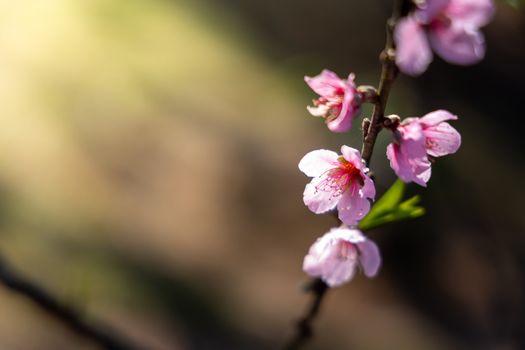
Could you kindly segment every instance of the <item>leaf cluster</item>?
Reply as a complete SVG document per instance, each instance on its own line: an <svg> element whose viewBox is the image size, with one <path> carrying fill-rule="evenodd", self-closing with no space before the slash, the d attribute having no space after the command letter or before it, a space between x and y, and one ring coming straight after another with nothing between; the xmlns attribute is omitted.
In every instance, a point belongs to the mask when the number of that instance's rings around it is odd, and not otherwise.
<svg viewBox="0 0 525 350"><path fill-rule="evenodd" d="M417 195L403 201L406 189L406 184L398 179L384 194L375 204L367 215L359 223L359 228L364 231L370 230L376 228L385 224L419 217L425 214L425 209L418 205L421 199L419 195Z"/></svg>

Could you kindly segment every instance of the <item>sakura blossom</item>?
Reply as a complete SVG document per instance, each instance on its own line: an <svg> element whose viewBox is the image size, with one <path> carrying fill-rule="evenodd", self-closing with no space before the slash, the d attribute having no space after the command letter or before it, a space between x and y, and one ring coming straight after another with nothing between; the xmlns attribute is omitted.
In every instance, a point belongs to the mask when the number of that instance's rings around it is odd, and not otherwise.
<svg viewBox="0 0 525 350"><path fill-rule="evenodd" d="M373 181L367 174L368 170L365 166L359 151L344 144L341 148L342 156L332 151L323 149L310 152L303 157L299 163L299 169L308 176L313 178L310 183L306 185L303 196L304 204L313 212L320 215L337 207L339 219L347 225L354 225L367 214L370 208L370 201L375 199L375 187Z"/></svg>
<svg viewBox="0 0 525 350"><path fill-rule="evenodd" d="M401 71L409 75L416 76L424 72L432 60L432 53L431 48L442 58L449 63L461 65L468 65L476 63L483 59L485 52L485 40L480 28L488 24L494 13L494 5L492 0L428 0L418 2L417 9L410 15L400 20L395 28L394 37L396 45L396 63Z"/></svg>
<svg viewBox="0 0 525 350"><path fill-rule="evenodd" d="M339 286L351 280L355 274L356 267L360 266L367 277L372 278L377 274L381 264L381 259L378 247L374 242L366 238L361 231L343 226L337 228L333 228L316 241L309 249L309 253L305 256L303 264L303 270L312 277L320 277L328 286L333 287Z"/></svg>
<svg viewBox="0 0 525 350"><path fill-rule="evenodd" d="M439 157L454 153L459 149L461 142L461 135L446 121L451 120L457 120L457 116L445 110L438 110L427 114L420 118L408 118L403 121L395 131L395 141L387 146L387 156L390 161L390 165L398 177L405 182L414 182L425 187L431 175L431 163L428 156Z"/></svg>
<svg viewBox="0 0 525 350"><path fill-rule="evenodd" d="M361 99L354 82L354 75L350 74L346 80L341 79L334 72L325 69L318 75L314 77L305 76L305 81L313 91L320 95L318 99L313 100L313 106L308 106L307 109L313 116L325 118L328 129L334 132L345 132L350 130L352 125L352 119L358 114L360 109Z"/></svg>

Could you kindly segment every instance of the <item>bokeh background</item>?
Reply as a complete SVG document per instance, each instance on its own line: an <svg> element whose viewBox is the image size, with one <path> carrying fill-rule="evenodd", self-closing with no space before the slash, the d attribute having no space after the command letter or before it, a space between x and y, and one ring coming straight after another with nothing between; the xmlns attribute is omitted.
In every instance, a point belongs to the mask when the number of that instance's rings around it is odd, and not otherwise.
<svg viewBox="0 0 525 350"><path fill-rule="evenodd" d="M328 67L343 76L355 71L358 84L377 84L380 68L377 57L384 44L384 23L390 11L390 1L238 0L4 0L0 2L0 252L15 269L80 310L88 321L110 323L116 330L147 349L278 349L292 333L292 323L302 314L310 299L300 288L309 279L301 271L302 259L310 244L335 223L331 216L315 216L302 205L302 192L307 179L297 169L298 160L309 150L360 144L358 127L347 135L331 135L320 120L309 116L304 108L314 96L303 83L303 75L314 75ZM428 214L419 219L378 229L368 234L379 243L385 262L380 274L374 281L358 276L351 284L329 291L316 324L317 334L308 349L411 350L487 349L502 350L525 349L525 252L523 138L525 62L525 11L501 2L493 22L485 30L488 48L486 60L473 67L456 67L436 59L422 78L398 78L388 108L403 117L422 115L442 107L461 116L454 124L463 134L463 144L458 154L437 161L428 189L409 185L409 192L422 194ZM23 298L0 286L0 349L97 349L93 343L75 335ZM395 181L383 151L391 135L382 133L372 162L380 194Z"/></svg>

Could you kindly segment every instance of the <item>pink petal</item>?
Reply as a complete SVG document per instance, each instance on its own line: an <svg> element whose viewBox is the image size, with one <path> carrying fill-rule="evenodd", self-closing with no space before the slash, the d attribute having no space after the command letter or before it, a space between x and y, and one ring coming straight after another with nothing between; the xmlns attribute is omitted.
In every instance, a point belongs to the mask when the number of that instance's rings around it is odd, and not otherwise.
<svg viewBox="0 0 525 350"><path fill-rule="evenodd" d="M489 23L493 16L495 11L495 7L492 0L451 0L449 5L446 9L446 15L454 21L462 21L474 27L481 27Z"/></svg>
<svg viewBox="0 0 525 350"><path fill-rule="evenodd" d="M378 247L373 241L369 240L365 240L364 242L358 243L359 253L359 261L365 275L370 278L374 277L376 276L381 264L381 259Z"/></svg>
<svg viewBox="0 0 525 350"><path fill-rule="evenodd" d="M393 143L387 146L387 156L390 161L390 165L400 179L405 182L414 182L425 187L430 175L429 169L431 165L428 159L425 143L425 138L419 118L406 118L397 130L399 139L397 143Z"/></svg>
<svg viewBox="0 0 525 350"><path fill-rule="evenodd" d="M354 111L352 110L348 110L344 114L341 112L338 117L332 120L328 121L326 123L329 130L333 132L340 133L346 132L350 130L352 126L352 120L354 115Z"/></svg>
<svg viewBox="0 0 525 350"><path fill-rule="evenodd" d="M420 122L423 126L423 128L433 126L445 121L450 120L457 120L458 118L457 116L445 110L437 110L432 112L431 112L420 118Z"/></svg>
<svg viewBox="0 0 525 350"><path fill-rule="evenodd" d="M437 157L455 153L459 148L461 144L461 135L451 126L447 122L443 122L439 124L425 129L424 132L427 139L426 143L427 145L427 153L432 156Z"/></svg>
<svg viewBox="0 0 525 350"><path fill-rule="evenodd" d="M396 174L402 181L407 183L412 181L413 173L408 161L405 156L401 153L401 149L400 144L392 143L387 146L386 153L388 160L389 158L391 168L393 169Z"/></svg>
<svg viewBox="0 0 525 350"><path fill-rule="evenodd" d="M357 149L344 145L341 148L341 153L344 158L350 163L354 165L356 168L360 169L364 168L364 164L360 153Z"/></svg>
<svg viewBox="0 0 525 350"><path fill-rule="evenodd" d="M370 203L368 199L362 196L361 191L353 194L351 191L346 191L341 197L337 206L339 219L346 225L355 225L369 212L370 208Z"/></svg>
<svg viewBox="0 0 525 350"><path fill-rule="evenodd" d="M338 77L334 72L324 69L318 76L312 77L305 76L305 82L309 85L311 89L319 95L324 97L329 96L335 95L337 91L345 88L345 84L343 80Z"/></svg>
<svg viewBox="0 0 525 350"><path fill-rule="evenodd" d="M401 19L396 26L394 34L394 38L396 45L396 64L403 73L413 76L417 76L425 71L432 60L432 55L424 29L420 23L418 23L414 17L410 16Z"/></svg>
<svg viewBox="0 0 525 350"><path fill-rule="evenodd" d="M324 104L321 104L317 106L307 106L307 109L309 113L313 116L318 117L322 117L326 116L329 111L330 111L330 107Z"/></svg>
<svg viewBox="0 0 525 350"><path fill-rule="evenodd" d="M376 192L374 183L370 177L366 175L364 175L364 185L362 189L361 189L363 197L369 198L372 200L376 199L375 198Z"/></svg>
<svg viewBox="0 0 525 350"><path fill-rule="evenodd" d="M343 226L343 227L333 229L329 232L331 232L333 236L338 238L355 244L363 242L367 239L360 230L348 228Z"/></svg>
<svg viewBox="0 0 525 350"><path fill-rule="evenodd" d="M311 247L308 254L303 261L303 270L310 275L314 277L320 277L331 287L336 287L348 281L353 277L357 260L357 251L356 247L337 237L336 232L344 229L333 229L316 241ZM345 249L345 254L341 254L343 249Z"/></svg>
<svg viewBox="0 0 525 350"><path fill-rule="evenodd" d="M305 174L310 177L317 177L321 175L330 169L337 167L338 163L337 160L338 154L334 152L329 150L322 149L320 150L315 150L308 153L301 159L298 166L301 171Z"/></svg>
<svg viewBox="0 0 525 350"><path fill-rule="evenodd" d="M422 143L424 139L423 129L419 118L406 118L402 123L398 130L401 134L402 140L409 140Z"/></svg>
<svg viewBox="0 0 525 350"><path fill-rule="evenodd" d="M431 171L431 164L428 160L424 140L421 141L403 140L401 145L392 143L387 146L387 157L390 161L390 165L398 177L403 181L408 183L413 182L425 187L430 177Z"/></svg>
<svg viewBox="0 0 525 350"><path fill-rule="evenodd" d="M342 227L332 229L316 241L310 248L308 253L305 257L303 263L303 270L310 275L314 277L319 277L327 284L332 287L338 286L352 279L354 275L356 264L359 262L366 276L371 277L376 275L381 263L381 260L377 246L366 238L359 230L351 229L342 226Z"/></svg>
<svg viewBox="0 0 525 350"><path fill-rule="evenodd" d="M431 176L431 163L427 160L429 159L425 159L425 161L423 161L415 168L416 178L414 182L424 187L425 187L429 180Z"/></svg>
<svg viewBox="0 0 525 350"><path fill-rule="evenodd" d="M460 65L468 65L476 63L482 60L485 54L485 43L483 35L477 28L470 25L458 22L452 22L447 25L440 24L433 27L429 34L429 38L432 46L436 53L447 62Z"/></svg>
<svg viewBox="0 0 525 350"><path fill-rule="evenodd" d="M303 271L314 277L318 277L322 275L324 270L324 261L329 257L332 252L330 248L332 244L332 240L328 234L328 233L319 238L314 243L310 248L308 253L305 257L303 263Z"/></svg>
<svg viewBox="0 0 525 350"><path fill-rule="evenodd" d="M353 278L357 261L355 260L351 261L347 260L348 261L336 260L334 258L335 266L330 269L322 276L325 283L331 287L336 287L341 285L349 281Z"/></svg>
<svg viewBox="0 0 525 350"><path fill-rule="evenodd" d="M357 92L356 87L354 81L354 75L351 73L345 83L344 96L340 111L337 117L333 120L328 121L327 124L328 128L333 132L346 132L350 130L352 125L352 121L355 116L359 113L359 101L356 101L356 96Z"/></svg>
<svg viewBox="0 0 525 350"><path fill-rule="evenodd" d="M318 190L316 187L323 178L318 177L314 177L310 183L306 185L303 195L303 200L306 206L314 213L319 214L324 213L335 208L340 199L340 195L335 197L333 192Z"/></svg>
<svg viewBox="0 0 525 350"><path fill-rule="evenodd" d="M451 1L452 0L428 0L421 4L416 12L417 19L422 22L428 24L439 16Z"/></svg>

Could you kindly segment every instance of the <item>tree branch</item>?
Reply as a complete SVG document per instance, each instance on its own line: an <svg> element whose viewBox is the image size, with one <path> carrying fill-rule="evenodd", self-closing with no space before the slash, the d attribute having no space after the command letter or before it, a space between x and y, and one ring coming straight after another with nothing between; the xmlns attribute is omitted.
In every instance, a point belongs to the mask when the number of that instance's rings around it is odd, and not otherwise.
<svg viewBox="0 0 525 350"><path fill-rule="evenodd" d="M384 121L384 115L390 91L396 78L398 73L398 69L395 62L395 44L393 38L393 31L403 11L404 1L398 0L394 7L393 13L387 22L386 27L386 44L384 49L379 56L382 63L382 69L378 92L378 97L374 104L372 115L367 131L363 140L362 156L369 167L374 147L378 134L382 130Z"/></svg>
<svg viewBox="0 0 525 350"><path fill-rule="evenodd" d="M80 313L57 299L33 282L19 275L9 267L6 261L0 257L0 281L6 288L27 298L42 310L59 321L72 331L90 340L105 349L112 350L135 350L144 349L134 345L117 333L110 327L106 325L90 325L82 319Z"/></svg>
<svg viewBox="0 0 525 350"><path fill-rule="evenodd" d="M286 350L294 350L298 349L309 339L313 336L312 322L315 318L319 310L323 297L328 289L328 286L320 279L313 279L307 286L305 289L306 292L312 292L313 296L312 303L308 308L306 314L297 323L297 333L284 348Z"/></svg>
<svg viewBox="0 0 525 350"><path fill-rule="evenodd" d="M367 120L363 122L363 136L362 157L369 166L377 137L382 128L385 121L384 115L390 91L396 78L398 73L398 69L395 63L395 44L393 38L393 31L404 10L407 0L396 0L393 9L391 17L387 20L386 31L386 42L384 50L380 53L380 60L382 64L382 70L377 93L377 97L368 99L374 104L371 121ZM297 322L295 335L292 339L284 348L286 350L297 350L313 336L313 329L312 324L316 317L324 297L329 287L320 279L313 279L305 291L313 293L313 299L304 316Z"/></svg>

